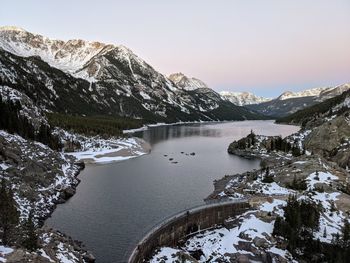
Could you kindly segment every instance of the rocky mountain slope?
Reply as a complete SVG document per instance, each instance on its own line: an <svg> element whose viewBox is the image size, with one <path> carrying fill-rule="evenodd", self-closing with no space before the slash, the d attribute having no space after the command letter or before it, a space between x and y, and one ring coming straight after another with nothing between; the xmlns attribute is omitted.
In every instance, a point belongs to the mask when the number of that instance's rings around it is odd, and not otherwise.
<svg viewBox="0 0 350 263"><path fill-rule="evenodd" d="M39 136L45 136L50 135L50 130L46 133L41 134L42 127L50 127L42 110L35 106L32 100L27 96L19 91L6 86L0 86L1 108L0 114L1 118L0 135L0 178L3 184L12 191L14 199L14 205L19 214L19 225L15 226L20 235L11 238L11 247L0 245L0 262L93 262L94 258L77 242L59 232L46 228L42 228L43 222L52 212L58 203L62 203L74 194L79 181L77 175L83 166L77 164L75 158L55 150L40 142L33 140ZM21 227L32 212L33 220L37 237L36 243L38 248L32 251L22 244L21 238L25 235ZM17 112L9 112L5 105L15 105ZM33 138L28 133L34 133ZM5 131L10 129L12 133Z"/></svg>
<svg viewBox="0 0 350 263"><path fill-rule="evenodd" d="M179 86L165 76L158 72L127 48L123 46L109 45L97 42L91 42L80 40L71 40L67 41L53 40L37 34L33 34L22 29L10 27L1 27L0 32L0 84L15 88L23 92L43 108L47 110L73 114L121 116L144 119L148 122L163 122L256 119L262 116L251 111L223 100L207 87L204 93L202 89L188 88L179 82ZM190 84L199 87L206 86L201 81L192 79Z"/></svg>
<svg viewBox="0 0 350 263"><path fill-rule="evenodd" d="M275 99L270 101L257 104L247 105L246 107L250 109L254 110L262 114L274 117L283 117L318 103L337 96L350 89L350 84L349 83L341 85L335 87L319 88L312 89L294 93L289 91L285 92Z"/></svg>
<svg viewBox="0 0 350 263"><path fill-rule="evenodd" d="M222 91L220 94L222 98L231 102L236 105L241 106L243 106L253 104L257 104L269 101L271 100L270 98L266 98L258 96L255 95L249 92L237 92Z"/></svg>

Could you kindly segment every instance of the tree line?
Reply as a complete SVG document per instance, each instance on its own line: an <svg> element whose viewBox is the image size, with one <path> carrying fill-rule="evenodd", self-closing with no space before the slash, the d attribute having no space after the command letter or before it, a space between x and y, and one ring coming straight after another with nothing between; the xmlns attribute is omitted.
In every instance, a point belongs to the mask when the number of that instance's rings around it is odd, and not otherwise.
<svg viewBox="0 0 350 263"><path fill-rule="evenodd" d="M18 101L14 102L10 100L5 100L4 101L0 93L0 128L7 131L12 134L16 133L17 134L26 139L38 141L46 145L55 150L59 150L63 148L58 137L52 134L52 130L49 125L41 124L38 130L36 130L32 123L25 117L20 114L20 112L22 109L21 103Z"/></svg>
<svg viewBox="0 0 350 263"><path fill-rule="evenodd" d="M117 117L95 116L87 116L69 115L57 113L48 113L47 115L49 122L51 126L59 127L76 133L83 134L88 136L92 136L99 135L103 137L118 136L123 136L123 130L128 129L133 129L141 127L144 123L144 121L139 119L123 118Z"/></svg>

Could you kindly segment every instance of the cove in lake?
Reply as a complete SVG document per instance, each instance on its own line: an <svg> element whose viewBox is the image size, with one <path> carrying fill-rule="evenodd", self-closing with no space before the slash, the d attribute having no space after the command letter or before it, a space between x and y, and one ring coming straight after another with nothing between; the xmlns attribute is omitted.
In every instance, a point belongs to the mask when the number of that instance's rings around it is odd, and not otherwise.
<svg viewBox="0 0 350 263"><path fill-rule="evenodd" d="M245 136L252 130L257 134L286 136L300 130L297 126L275 124L271 121L245 121L208 124L198 124L155 127L145 131L133 134L151 143L152 149L151 154L121 162L102 165L88 165L79 176L81 181L76 193L67 203L58 206L51 218L47 220L46 224L60 230L76 239L83 241L87 247L97 257L97 263L125 262L130 252L140 239L157 223L166 217L181 211L204 203L203 199L213 191L213 180L222 178L225 174L235 174L258 168L260 162L256 160L249 160L227 154L227 148L230 142Z"/></svg>

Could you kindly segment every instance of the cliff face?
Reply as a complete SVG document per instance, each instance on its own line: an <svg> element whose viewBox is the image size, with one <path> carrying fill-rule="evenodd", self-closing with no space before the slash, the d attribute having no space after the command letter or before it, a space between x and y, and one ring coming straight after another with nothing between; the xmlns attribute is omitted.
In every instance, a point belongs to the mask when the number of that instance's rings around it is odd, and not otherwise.
<svg viewBox="0 0 350 263"><path fill-rule="evenodd" d="M350 117L346 114L337 117L314 128L306 139L304 143L307 150L325 157L339 164L342 168L346 168L350 167Z"/></svg>

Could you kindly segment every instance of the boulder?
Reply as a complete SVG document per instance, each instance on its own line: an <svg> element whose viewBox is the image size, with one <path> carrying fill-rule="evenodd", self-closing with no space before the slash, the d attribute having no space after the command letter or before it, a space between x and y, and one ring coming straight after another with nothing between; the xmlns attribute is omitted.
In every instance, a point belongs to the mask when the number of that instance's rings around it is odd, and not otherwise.
<svg viewBox="0 0 350 263"><path fill-rule="evenodd" d="M255 237L253 240L254 245L257 247L268 248L269 246L269 244L265 238L263 238Z"/></svg>

